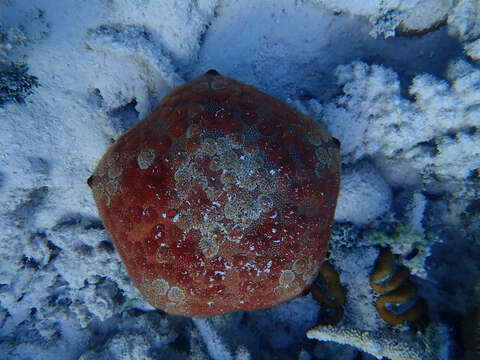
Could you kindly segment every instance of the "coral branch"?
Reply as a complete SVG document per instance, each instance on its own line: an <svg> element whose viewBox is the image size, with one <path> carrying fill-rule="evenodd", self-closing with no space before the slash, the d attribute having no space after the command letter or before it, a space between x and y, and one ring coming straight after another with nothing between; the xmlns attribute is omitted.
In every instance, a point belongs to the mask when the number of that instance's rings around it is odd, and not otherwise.
<svg viewBox="0 0 480 360"><path fill-rule="evenodd" d="M218 360L220 359L225 360L233 360L234 358L231 351L228 348L221 337L215 329L210 319L206 318L191 318L199 331L201 336L206 344L208 351L213 360Z"/></svg>
<svg viewBox="0 0 480 360"><path fill-rule="evenodd" d="M319 326L312 329L307 332L307 337L311 339L315 339L319 341L332 341L341 344L346 344L355 347L380 359L386 357L392 360L427 360L434 359L425 350L417 344L409 343L406 339L402 339L401 333L393 333L374 331L368 331L352 328L329 326Z"/></svg>
<svg viewBox="0 0 480 360"><path fill-rule="evenodd" d="M432 322L428 327L425 334L418 333L416 337L410 337L406 334L398 331L384 330L372 331L353 328L332 326L319 326L310 330L306 334L308 338L320 341L330 341L355 347L380 359L384 357L394 360L445 360L450 359L450 337L448 327L440 323Z"/></svg>

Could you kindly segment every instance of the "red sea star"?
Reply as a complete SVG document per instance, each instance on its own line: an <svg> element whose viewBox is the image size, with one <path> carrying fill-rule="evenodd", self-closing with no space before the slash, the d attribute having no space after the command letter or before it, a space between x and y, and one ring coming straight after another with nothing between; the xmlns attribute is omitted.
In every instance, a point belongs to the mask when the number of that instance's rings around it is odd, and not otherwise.
<svg viewBox="0 0 480 360"><path fill-rule="evenodd" d="M242 310L265 308L292 299L308 289L317 274L328 244L340 183L340 167L339 144L324 128L310 118L292 109L287 105L252 87L223 76L212 70L204 75L174 90L143 120L117 139L100 161L94 173L88 180L101 217L136 286L153 306L169 313L191 316L208 316Z"/></svg>

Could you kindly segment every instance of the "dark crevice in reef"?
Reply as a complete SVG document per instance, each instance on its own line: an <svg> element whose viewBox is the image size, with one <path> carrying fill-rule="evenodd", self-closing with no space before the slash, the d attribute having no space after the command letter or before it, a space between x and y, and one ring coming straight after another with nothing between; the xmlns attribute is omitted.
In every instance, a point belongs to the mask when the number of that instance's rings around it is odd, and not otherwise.
<svg viewBox="0 0 480 360"><path fill-rule="evenodd" d="M447 17L445 17L445 18L439 21L438 21L428 28L422 29L423 30L407 29L405 26L403 22L396 28L395 33L397 37L403 37L401 36L407 37L422 36L435 31L441 28L442 27L447 25Z"/></svg>
<svg viewBox="0 0 480 360"><path fill-rule="evenodd" d="M4 185L5 183L5 176L4 174L0 172L0 188L1 190Z"/></svg>
<svg viewBox="0 0 480 360"><path fill-rule="evenodd" d="M51 252L47 264L50 263L55 260L55 259L59 254L61 250L58 246L56 246L53 242L49 240L47 243L47 246Z"/></svg>
<svg viewBox="0 0 480 360"><path fill-rule="evenodd" d="M368 64L378 64L394 70L398 75L401 87L401 96L413 102L415 101L414 97L409 93L409 89L415 76L422 74L431 74L440 79L446 80L446 70L450 63L453 59L462 57L463 52L463 48L458 40L448 34L446 26L439 25L435 30L431 30L424 34L418 34L414 37L410 36L399 36L392 38L377 40L369 45L372 49L368 53L368 57L363 57L361 60Z"/></svg>
<svg viewBox="0 0 480 360"><path fill-rule="evenodd" d="M43 186L32 190L28 193L23 201L12 211L8 214L10 219L18 226L25 226L26 223L32 221L37 208L41 206L48 195L50 189L46 186Z"/></svg>
<svg viewBox="0 0 480 360"><path fill-rule="evenodd" d="M137 104L135 97L128 103L122 106L113 109L107 112L110 118L113 126L116 131L120 133L124 133L137 123L139 120L139 113L135 108Z"/></svg>
<svg viewBox="0 0 480 360"><path fill-rule="evenodd" d="M104 100L101 94L101 91L97 88L93 88L95 89L89 89L87 96L87 102L92 105L93 105L98 108L102 108L104 104Z"/></svg>
<svg viewBox="0 0 480 360"><path fill-rule="evenodd" d="M98 230L103 230L104 228L103 224L98 218L88 217L81 214L69 214L59 219L55 226L53 226L52 230L57 231L63 228L74 227L80 227L85 230L89 230L93 229Z"/></svg>
<svg viewBox="0 0 480 360"><path fill-rule="evenodd" d="M105 240L103 241L101 241L99 245L98 244L99 249L103 250L108 253L111 254L113 254L115 250L114 244L112 242Z"/></svg>

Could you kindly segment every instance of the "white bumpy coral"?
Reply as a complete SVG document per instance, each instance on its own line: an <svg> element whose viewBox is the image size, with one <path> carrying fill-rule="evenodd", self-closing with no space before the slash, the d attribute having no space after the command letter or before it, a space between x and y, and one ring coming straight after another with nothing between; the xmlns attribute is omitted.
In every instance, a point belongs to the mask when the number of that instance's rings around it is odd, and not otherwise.
<svg viewBox="0 0 480 360"><path fill-rule="evenodd" d="M479 125L479 116L480 96L476 90L480 83L480 70L463 60L456 60L447 69L448 82L427 74L415 76L409 91L415 99L415 103L402 97L400 83L397 74L391 70L379 65L369 65L359 62L339 66L336 71L337 81L343 88L344 94L325 106L323 118L332 134L342 142L342 158L347 164L366 157L373 157L384 172L396 174L396 179L386 179L390 182L399 182L402 176L412 170L426 177L432 176L443 181L450 181L468 178L472 171L480 167L480 156L477 150L480 146Z"/></svg>

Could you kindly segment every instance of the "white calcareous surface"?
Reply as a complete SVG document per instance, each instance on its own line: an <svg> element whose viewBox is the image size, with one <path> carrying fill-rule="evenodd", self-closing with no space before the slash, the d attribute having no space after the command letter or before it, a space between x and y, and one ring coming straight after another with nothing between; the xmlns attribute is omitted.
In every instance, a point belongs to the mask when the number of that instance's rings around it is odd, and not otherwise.
<svg viewBox="0 0 480 360"><path fill-rule="evenodd" d="M372 165L367 163L363 163L358 166L348 169L343 173L340 193L335 215L335 220L341 222L350 222L359 226L366 225L387 212L390 208L392 199L392 195L390 187Z"/></svg>

